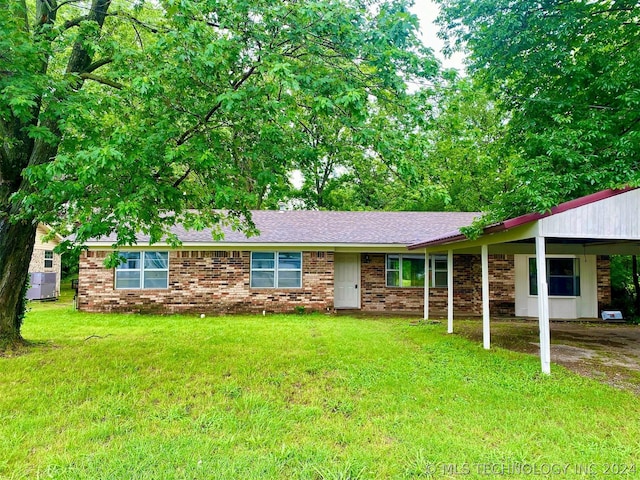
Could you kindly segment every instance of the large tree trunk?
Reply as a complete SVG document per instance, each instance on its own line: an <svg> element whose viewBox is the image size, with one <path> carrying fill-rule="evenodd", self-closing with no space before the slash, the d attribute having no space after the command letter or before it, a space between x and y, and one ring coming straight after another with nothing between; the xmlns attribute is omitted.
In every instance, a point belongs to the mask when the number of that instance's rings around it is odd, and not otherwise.
<svg viewBox="0 0 640 480"><path fill-rule="evenodd" d="M19 205L11 201L11 196L20 190L21 185L26 185L22 178L21 172L34 150L33 143L18 136L15 140L15 145L24 147L11 149L5 144L0 160L0 187L5 187L0 189L0 352L24 343L20 330L26 307L24 297L26 292L28 272L36 235L37 225L31 220L14 221L19 212Z"/></svg>
<svg viewBox="0 0 640 480"><path fill-rule="evenodd" d="M28 166L36 166L50 161L56 156L59 142L46 142L42 139L33 140L28 134L29 127L43 126L60 138L62 134L58 128L59 117L53 112L41 116L42 105L39 96L29 118L0 118L0 351L12 345L23 343L20 330L25 311L24 298L28 274L28 269L33 250L37 226L35 221L25 220L11 223L19 213L19 204L12 204L11 196L20 190L28 194L31 188L23 176L23 169ZM36 0L36 24L33 30L34 41L47 42L51 40L48 36L49 26L55 25L58 8L67 3L45 0ZM81 74L98 68L92 66L92 56L84 43L85 35L80 35L74 44L67 63L67 74ZM76 20L95 21L101 30L112 0L92 0L89 12ZM24 31L30 35L26 1L10 4L16 8L14 13L24 20ZM46 75L49 55L43 52L44 61L31 72L35 75ZM83 80L78 78L75 89L82 88Z"/></svg>
<svg viewBox="0 0 640 480"><path fill-rule="evenodd" d="M0 192L0 352L25 343L21 335L21 327L25 312L25 297L29 266L35 243L37 223L33 218L16 220L20 215L20 201L11 201L11 195L21 192L28 192L32 189L27 180L22 177L22 168L27 165L40 165L55 157L58 146L37 140L31 144L20 138L17 143L27 146L22 150L16 149L11 156L4 154L4 162L0 167L5 167L0 173L0 179L9 187ZM14 165L13 169L6 168L6 164Z"/></svg>
<svg viewBox="0 0 640 480"><path fill-rule="evenodd" d="M23 343L20 329L25 310L24 297L28 274L29 265L33 250L37 226L31 223L21 222L11 224L6 221L0 221L0 350Z"/></svg>
<svg viewBox="0 0 640 480"><path fill-rule="evenodd" d="M23 177L24 167L41 165L55 159L60 141L49 142L42 139L32 139L28 134L29 128L37 126L44 127L60 139L62 135L58 127L60 118L56 112L41 112L42 104L38 96L29 118L13 117L0 117L0 351L23 342L20 330L25 311L24 296L27 283L28 269L33 250L37 226L35 221L27 220L11 223L21 212L19 203L12 204L11 196L20 191L28 194L32 188ZM57 12L60 7L69 2L60 2L45 0L36 0L36 23L31 33L28 18L26 1L10 3L14 10L14 14L24 21L24 32L33 36L34 43L26 51L38 44L50 42L53 37L48 36L51 31L50 26L55 25ZM78 74L91 72L107 61L92 65L92 56L85 44L86 34L81 34L73 46L67 64L67 74ZM76 26L81 20L96 21L99 31L103 25L112 0L91 0L91 7L87 13L70 22ZM43 62L35 66L32 74L36 76L47 74L49 51L45 47L42 51ZM81 88L84 81L79 75L74 89ZM58 108L57 100L49 102ZM61 90L60 95L69 94ZM33 82L38 85L41 79ZM31 218L38 218L36 213Z"/></svg>

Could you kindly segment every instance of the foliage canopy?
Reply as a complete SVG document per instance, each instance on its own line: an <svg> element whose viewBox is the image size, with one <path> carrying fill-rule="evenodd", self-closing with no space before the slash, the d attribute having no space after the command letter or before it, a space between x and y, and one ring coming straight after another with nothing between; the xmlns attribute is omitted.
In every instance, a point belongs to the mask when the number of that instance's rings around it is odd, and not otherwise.
<svg viewBox="0 0 640 480"><path fill-rule="evenodd" d="M509 114L508 143L518 147L520 155L512 164L517 182L509 194L503 196L494 213L495 217L504 217L529 211L544 211L563 201L606 188L639 183L640 133L640 21L637 14L637 2L626 0L584 1L482 0L471 2L459 0L439 0L442 10L440 24L449 35L449 48L467 48L470 71L501 103Z"/></svg>
<svg viewBox="0 0 640 480"><path fill-rule="evenodd" d="M25 174L32 188L18 191L19 216L57 224L62 220L77 227L78 241L116 230L119 243L129 243L138 228L148 229L156 241L173 222L183 221L196 228L221 220L212 208L229 209L235 217L276 193L294 159L305 153L298 147L299 126L308 115L328 119L345 128L357 128L369 117L370 101L402 103L407 76L434 76L437 66L429 52L415 38L416 18L408 14L405 2L376 2L375 6L355 2L318 0L311 2L233 1L132 2L127 1L63 2L50 11L48 21L36 20L33 9L16 7L2 19L17 33L3 40L10 57L3 59L3 121L14 124L22 138L3 137L6 148L20 150L33 141L60 146L57 155L28 164ZM77 49L89 58L81 65L70 66ZM105 25L86 17L103 7ZM48 65L38 64L43 55L50 58ZM36 15L48 3L37 2ZM37 26L27 30L22 22ZM339 140L332 148L344 148Z"/></svg>

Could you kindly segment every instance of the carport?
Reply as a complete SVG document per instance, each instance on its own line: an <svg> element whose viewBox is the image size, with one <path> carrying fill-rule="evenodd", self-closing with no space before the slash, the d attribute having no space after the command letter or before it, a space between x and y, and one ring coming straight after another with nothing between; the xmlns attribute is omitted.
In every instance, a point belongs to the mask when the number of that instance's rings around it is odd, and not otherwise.
<svg viewBox="0 0 640 480"><path fill-rule="evenodd" d="M573 256L576 270L585 269L585 275L595 267L586 263L592 255L640 254L640 190L635 187L616 190L606 190L561 204L543 214L534 213L514 218L486 227L478 239L468 239L459 231L440 237L428 239L410 246L409 249L424 249L425 255L446 253L448 259L447 306L448 332L453 334L454 304L454 285L453 280L454 254L481 254L483 341L484 349L490 349L489 273L488 254L530 255L527 278L516 275L516 306L538 318L540 341L540 359L543 373L550 374L550 335L549 324L550 312L593 318L599 316L597 301L597 286L578 275L554 275L547 268L561 268L562 256ZM429 320L429 284L425 281L424 296L424 318ZM549 298L550 288L564 289L571 294ZM429 262L426 262L426 278L429 278ZM575 284L575 291L570 291L572 277Z"/></svg>

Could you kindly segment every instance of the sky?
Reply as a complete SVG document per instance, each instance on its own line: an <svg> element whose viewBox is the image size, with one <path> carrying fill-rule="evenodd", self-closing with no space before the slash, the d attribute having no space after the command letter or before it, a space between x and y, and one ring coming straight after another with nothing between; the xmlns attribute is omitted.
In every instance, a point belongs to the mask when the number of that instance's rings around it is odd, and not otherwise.
<svg viewBox="0 0 640 480"><path fill-rule="evenodd" d="M437 56L440 60L445 68L455 68L461 71L463 70L463 55L459 54L455 54L452 58L445 58L441 51L444 44L442 40L437 37L437 33L439 28L434 22L438 14L439 8L432 0L415 0L415 5L411 10L419 17L421 26L422 39L424 44L432 48Z"/></svg>

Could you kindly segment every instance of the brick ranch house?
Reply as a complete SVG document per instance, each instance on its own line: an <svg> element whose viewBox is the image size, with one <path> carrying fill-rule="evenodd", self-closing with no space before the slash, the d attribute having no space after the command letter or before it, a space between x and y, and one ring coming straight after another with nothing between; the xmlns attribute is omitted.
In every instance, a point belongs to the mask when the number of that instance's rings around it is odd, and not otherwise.
<svg viewBox="0 0 640 480"><path fill-rule="evenodd" d="M447 251L420 250L415 247L429 238L444 238L471 223L478 213L424 212L254 211L253 220L260 234L249 239L239 232L227 230L223 241L214 241L210 231L187 231L178 227L174 231L183 245L174 249L165 244L148 245L148 237L139 236L137 245L119 251L126 261L115 269L104 268L103 261L112 248L114 238L104 238L89 242L80 260L78 295L78 309L89 312L193 313L294 312L298 306L310 311L359 310L365 312L423 313L426 295L431 315L446 316L448 305L448 280L452 278L454 297L453 304L456 316L482 315L481 257L478 253L452 255L452 276L448 272ZM571 303L574 307L566 312L558 311L558 316L595 317L610 301L609 261L606 255L552 254L548 258L550 295ZM534 265L531 253L499 253L488 255L491 315L534 317L531 299L536 297Z"/></svg>

